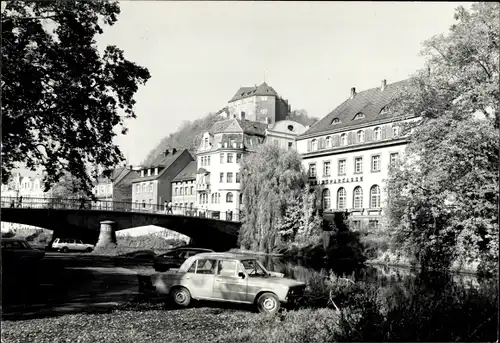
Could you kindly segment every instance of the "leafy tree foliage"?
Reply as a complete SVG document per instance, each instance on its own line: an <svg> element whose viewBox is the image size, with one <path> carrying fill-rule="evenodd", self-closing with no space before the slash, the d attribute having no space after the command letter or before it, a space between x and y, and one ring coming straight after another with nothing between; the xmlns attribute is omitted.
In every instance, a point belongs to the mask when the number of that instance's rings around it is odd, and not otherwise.
<svg viewBox="0 0 500 343"><path fill-rule="evenodd" d="M314 123L318 121L318 118L309 116L306 110L302 109L298 110L293 110L289 115L289 119L295 121L296 121L306 126L310 126L314 124Z"/></svg>
<svg viewBox="0 0 500 343"><path fill-rule="evenodd" d="M85 192L90 193L92 176L87 165L110 169L124 159L120 151L113 141L117 127L124 135L127 130L124 124L126 118L135 118L133 98L140 84L145 84L150 77L148 70L125 59L123 51L115 46L107 46L102 56L98 53L95 36L103 32L101 25L114 25L121 10L117 1L61 1L10 1L2 4L2 112L2 181L6 182L16 164L22 162L31 169L42 165L46 172L45 185L46 191L67 172L82 181L81 186Z"/></svg>
<svg viewBox="0 0 500 343"><path fill-rule="evenodd" d="M447 269L454 260L480 261L480 271L494 271L498 262L498 206L499 126L499 23L499 3L474 3L470 12L459 6L456 12L457 23L452 26L448 35L435 37L424 43L423 53L427 57L428 69L417 73L413 79L414 88L401 96L394 105L394 110L421 117L419 122L405 125L403 131L409 135L410 140L405 157L399 166L391 171L388 183L389 198L388 215L395 239L399 246L412 252L423 268Z"/></svg>
<svg viewBox="0 0 500 343"><path fill-rule="evenodd" d="M256 153L250 153L243 158L241 163L242 177L243 209L243 221L239 237L241 246L247 249L263 252L271 252L278 246L280 239L278 228L287 207L299 193L303 180L304 174L300 157L296 151L283 149L277 146L265 144L257 148Z"/></svg>

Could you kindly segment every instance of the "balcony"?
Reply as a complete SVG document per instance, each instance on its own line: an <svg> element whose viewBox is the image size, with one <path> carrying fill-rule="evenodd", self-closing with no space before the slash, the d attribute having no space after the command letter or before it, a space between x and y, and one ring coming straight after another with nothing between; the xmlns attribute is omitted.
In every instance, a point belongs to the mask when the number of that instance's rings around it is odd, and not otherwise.
<svg viewBox="0 0 500 343"><path fill-rule="evenodd" d="M210 190L210 184L204 183L199 183L196 185L197 191L206 191Z"/></svg>

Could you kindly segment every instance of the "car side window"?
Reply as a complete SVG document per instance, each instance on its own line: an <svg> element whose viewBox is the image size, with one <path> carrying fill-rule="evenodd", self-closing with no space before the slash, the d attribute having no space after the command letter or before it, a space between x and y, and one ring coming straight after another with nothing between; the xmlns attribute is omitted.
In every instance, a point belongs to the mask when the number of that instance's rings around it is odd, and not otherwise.
<svg viewBox="0 0 500 343"><path fill-rule="evenodd" d="M84 243L80 240L77 240L76 243L78 244L82 244Z"/></svg>
<svg viewBox="0 0 500 343"><path fill-rule="evenodd" d="M236 265L237 267L236 261L220 260L218 263L217 275L230 277L231 276L235 276L236 274Z"/></svg>
<svg viewBox="0 0 500 343"><path fill-rule="evenodd" d="M189 273L195 273L196 269L196 265L197 261L193 261L193 262L190 267L187 271Z"/></svg>
<svg viewBox="0 0 500 343"><path fill-rule="evenodd" d="M199 274L215 274L216 266L216 260L208 259L200 259L198 260L197 261L197 266L196 273Z"/></svg>

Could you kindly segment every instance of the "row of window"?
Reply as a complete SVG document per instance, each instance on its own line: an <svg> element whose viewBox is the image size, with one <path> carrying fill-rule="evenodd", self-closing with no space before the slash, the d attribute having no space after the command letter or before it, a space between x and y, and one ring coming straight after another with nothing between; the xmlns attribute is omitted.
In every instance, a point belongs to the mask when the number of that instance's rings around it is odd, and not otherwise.
<svg viewBox="0 0 500 343"><path fill-rule="evenodd" d="M103 194L101 195L107 194L111 194L112 188L111 184L106 185L101 185L97 187L94 188L93 193L97 194L95 195Z"/></svg>
<svg viewBox="0 0 500 343"><path fill-rule="evenodd" d="M220 172L220 177L219 182L222 183L226 182L227 183L233 183L233 174L232 172L227 172L226 174L226 178L224 178L224 174L226 173ZM234 182L239 183L240 183L240 173L236 172L235 174L235 178Z"/></svg>
<svg viewBox="0 0 500 343"><path fill-rule="evenodd" d="M373 172L379 172L381 168L381 154L371 156L370 171ZM354 157L354 173L363 173L364 166L363 161L363 157ZM337 173L339 176L347 174L347 159L339 159L338 164ZM332 175L332 161L323 161L323 177L328 177ZM309 163L309 177L317 177L317 172L316 163ZM397 162L399 157L399 153L390 153L390 166L393 167Z"/></svg>
<svg viewBox="0 0 500 343"><path fill-rule="evenodd" d="M233 162L240 163L242 154L240 153L235 153L237 154L231 153L220 153L220 164L229 163L235 163ZM206 166L210 166L210 156L203 156L201 157L200 158L200 164L202 167ZM236 154L236 159L235 161L234 158Z"/></svg>
<svg viewBox="0 0 500 343"><path fill-rule="evenodd" d="M284 144L287 143L288 150L292 149L293 147L293 142L283 142ZM277 139L273 140L273 142L274 145L279 147L281 144L280 145L280 140Z"/></svg>
<svg viewBox="0 0 500 343"><path fill-rule="evenodd" d="M377 141L383 139L384 133L381 127L375 127L374 129L358 130L354 135L354 132L346 133L342 133L340 136L336 135L332 136L328 136L323 139L312 139L309 146L307 150L314 151L321 149L327 149L331 148L335 146L346 146L350 144L361 143L368 141ZM396 136L399 135L399 127L393 125L392 130L392 136ZM366 132L366 138L365 135L365 130Z"/></svg>
<svg viewBox="0 0 500 343"><path fill-rule="evenodd" d="M381 195L380 188L378 185L374 185L370 188L369 199L369 208L377 208L381 207L380 203ZM352 204L352 208L357 209L363 208L363 190L361 186L357 186L353 191ZM347 193L345 188L342 187L337 190L336 201L336 209L347 209ZM323 209L329 209L333 208L331 201L331 190L327 188L323 190L322 197L322 205Z"/></svg>
<svg viewBox="0 0 500 343"><path fill-rule="evenodd" d="M209 203L216 204L220 204L221 202L221 194L219 193L212 193L210 197L211 202ZM206 193L201 193L199 197L199 200L200 204L208 204L209 202L209 195ZM234 201L234 196L233 192L227 192L225 198L225 203L233 203ZM242 200L242 194L240 194L240 204Z"/></svg>
<svg viewBox="0 0 500 343"><path fill-rule="evenodd" d="M194 186L183 186L185 187L179 186L181 187L175 187L174 190L174 196L192 195L195 194Z"/></svg>
<svg viewBox="0 0 500 343"><path fill-rule="evenodd" d="M154 188L154 183L152 182L148 182L150 183L145 183L137 184L136 187L136 193L141 193L153 192Z"/></svg>
<svg viewBox="0 0 500 343"><path fill-rule="evenodd" d="M158 175L158 168L156 167L155 169L151 168L143 170L141 170L141 177L147 176Z"/></svg>

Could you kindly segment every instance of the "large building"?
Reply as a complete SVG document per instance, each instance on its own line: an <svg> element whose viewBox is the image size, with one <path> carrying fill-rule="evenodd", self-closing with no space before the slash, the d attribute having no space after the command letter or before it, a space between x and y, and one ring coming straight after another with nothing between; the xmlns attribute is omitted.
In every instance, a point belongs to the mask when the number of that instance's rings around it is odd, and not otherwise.
<svg viewBox="0 0 500 343"><path fill-rule="evenodd" d="M384 211L384 203L386 199L384 189L390 166L404 153L407 140L399 134L399 124L412 118L391 113L390 104L400 90L408 86L408 81L401 81L388 85L384 79L379 87L356 93L355 88L351 88L351 96L324 118L313 125L303 134L297 138L297 149L303 159L304 166L308 171L310 184L321 188L323 210L326 214L339 211L349 211L355 226L369 226L373 228L380 226Z"/></svg>
<svg viewBox="0 0 500 343"><path fill-rule="evenodd" d="M290 112L291 108L287 100L282 99L275 90L264 82L261 85L252 87L241 87L229 101L227 108L223 109L223 113L232 118L236 118L242 120L246 120L265 123L274 123L281 120L285 120Z"/></svg>
<svg viewBox="0 0 500 343"><path fill-rule="evenodd" d="M49 197L51 193L50 192L44 192L44 187L42 179L42 176L38 174L34 175L27 175L30 173L26 173L26 175L22 175L16 171L12 176L7 184L2 184L2 196L7 197L42 198Z"/></svg>
<svg viewBox="0 0 500 343"><path fill-rule="evenodd" d="M141 167L139 171L139 175L136 179L132 180L132 200L136 209L152 210L161 209L165 202L172 200L172 180L194 159L187 149L179 150L174 148L165 150L162 154L156 157L152 163Z"/></svg>

